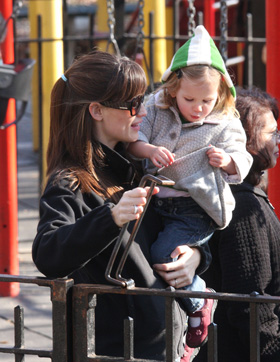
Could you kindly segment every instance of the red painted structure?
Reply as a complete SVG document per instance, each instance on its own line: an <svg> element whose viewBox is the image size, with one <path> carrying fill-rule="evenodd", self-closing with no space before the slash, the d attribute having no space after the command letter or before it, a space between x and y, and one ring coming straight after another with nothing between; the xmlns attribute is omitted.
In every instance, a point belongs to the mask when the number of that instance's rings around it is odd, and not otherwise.
<svg viewBox="0 0 280 362"><path fill-rule="evenodd" d="M204 0L204 25L205 27L208 31L210 35L211 36L215 36L215 29L216 25L215 18L215 11L214 6L215 0Z"/></svg>
<svg viewBox="0 0 280 362"><path fill-rule="evenodd" d="M17 162L16 139L16 126L14 125L0 131L0 191L0 274L19 274L18 249L18 227L17 180ZM14 45L13 22L9 21L6 38L1 47L2 61L6 64L14 62ZM0 283L0 296L16 296L19 292L19 283ZM13 6L12 0L0 1L0 10L5 20L12 14ZM9 123L15 119L16 115L14 99L10 99L6 115L5 123Z"/></svg>
<svg viewBox="0 0 280 362"><path fill-rule="evenodd" d="M279 0L271 0L266 2L266 48L267 52L266 71L266 79L267 91L278 100L280 105L280 74L279 70L280 48L280 29L279 24L280 4ZM280 165L278 160L278 165L273 169L269 171L269 177L268 194L271 202L275 208L278 217L280 218Z"/></svg>

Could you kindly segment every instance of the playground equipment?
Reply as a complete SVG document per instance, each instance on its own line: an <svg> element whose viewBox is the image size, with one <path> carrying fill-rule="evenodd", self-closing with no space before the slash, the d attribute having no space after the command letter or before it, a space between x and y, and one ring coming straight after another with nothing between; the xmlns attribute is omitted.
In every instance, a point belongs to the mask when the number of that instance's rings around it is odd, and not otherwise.
<svg viewBox="0 0 280 362"><path fill-rule="evenodd" d="M1 64L0 67L0 129L4 129L16 123L21 119L25 112L27 104L28 103L31 91L31 82L33 67L36 61L32 59L24 59L15 64ZM22 101L21 107L15 120L11 122L4 124L5 119L8 106L9 98L12 98Z"/></svg>
<svg viewBox="0 0 280 362"><path fill-rule="evenodd" d="M18 262L18 250L17 195L17 165L16 142L16 129L15 125L21 118L24 113L27 103L30 91L30 80L33 66L36 61L30 60L15 61L14 51L13 30L12 23L10 20L14 19L21 3L16 2L14 8L11 1L0 2L0 47L2 54L3 63L0 64L0 168L1 172L0 185L1 192L0 195L0 272L4 274L18 274L19 267ZM19 292L19 283L0 283L0 296L16 296ZM15 100L21 100L22 104L17 117L16 113Z"/></svg>
<svg viewBox="0 0 280 362"><path fill-rule="evenodd" d="M31 80L33 67L36 61L32 59L24 59L10 64L0 64L0 129L4 129L18 122L24 114L31 91ZM14 19L21 6L21 2L16 2L11 15L5 20L0 11L0 45L4 42L6 38L9 21ZM4 124L8 107L9 99L22 100L21 107L15 120Z"/></svg>

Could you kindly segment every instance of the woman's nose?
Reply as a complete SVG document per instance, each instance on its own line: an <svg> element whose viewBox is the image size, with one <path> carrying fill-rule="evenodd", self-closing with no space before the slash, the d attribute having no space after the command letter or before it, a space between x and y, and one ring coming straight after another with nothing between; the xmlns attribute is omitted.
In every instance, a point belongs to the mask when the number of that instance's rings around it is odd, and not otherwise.
<svg viewBox="0 0 280 362"><path fill-rule="evenodd" d="M136 116L143 117L147 115L146 107L145 109L145 107L143 103L142 102L138 115Z"/></svg>

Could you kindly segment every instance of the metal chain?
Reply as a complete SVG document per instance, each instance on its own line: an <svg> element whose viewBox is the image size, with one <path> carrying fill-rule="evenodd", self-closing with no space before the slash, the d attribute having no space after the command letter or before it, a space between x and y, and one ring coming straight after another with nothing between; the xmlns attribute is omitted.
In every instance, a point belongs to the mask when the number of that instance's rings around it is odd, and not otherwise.
<svg viewBox="0 0 280 362"><path fill-rule="evenodd" d="M7 27L10 20L13 19L15 20L19 13L20 9L23 5L23 2L20 0L16 1L15 2L13 8L12 14L5 20L0 11L0 44L5 41L7 31Z"/></svg>
<svg viewBox="0 0 280 362"><path fill-rule="evenodd" d="M227 17L227 4L225 0L221 0L220 9L221 14L220 25L221 38L220 43L220 49L221 55L225 63L227 59L227 24L228 26Z"/></svg>
<svg viewBox="0 0 280 362"><path fill-rule="evenodd" d="M144 17L144 11L145 1L143 0L139 0L138 7L139 5L138 18L138 27L137 42L136 44L134 57L136 57L136 53L140 51L143 55L143 58L149 80L150 87L152 92L154 91L154 85L152 76L149 64L146 55L144 51L144 33L143 29L145 24Z"/></svg>
<svg viewBox="0 0 280 362"><path fill-rule="evenodd" d="M108 51L110 43L114 46L115 51L118 56L120 56L120 51L114 35L115 20L114 13L115 13L114 0L107 0L107 6L108 20L107 22L109 30L109 39L107 44L106 51Z"/></svg>
<svg viewBox="0 0 280 362"><path fill-rule="evenodd" d="M144 15L143 11L144 7L144 0L139 0L139 4L138 21L138 28L136 52L137 51L140 49L143 49L144 45L144 34L143 29L145 24L144 21Z"/></svg>
<svg viewBox="0 0 280 362"><path fill-rule="evenodd" d="M188 20L188 35L191 36L194 34L195 26L196 28L195 19L196 9L194 5L194 0L188 0L189 5L187 10Z"/></svg>

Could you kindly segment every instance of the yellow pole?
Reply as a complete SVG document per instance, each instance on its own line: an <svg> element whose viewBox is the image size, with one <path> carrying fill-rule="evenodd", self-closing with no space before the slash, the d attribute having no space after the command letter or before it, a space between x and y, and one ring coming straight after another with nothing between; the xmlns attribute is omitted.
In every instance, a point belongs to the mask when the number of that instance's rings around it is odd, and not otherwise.
<svg viewBox="0 0 280 362"><path fill-rule="evenodd" d="M150 0L149 2L145 1L144 12L144 32L145 36L149 35L150 30L149 27L149 13L153 11L154 17L154 27L153 31L155 36L159 36L166 37L166 24L165 20L166 18L166 14L165 1L161 0ZM154 75L153 80L155 82L159 82L163 73L167 69L166 56L166 39L158 39L154 41L153 54L154 63L153 72ZM149 40L145 38L144 47L144 51L147 58L149 61Z"/></svg>
<svg viewBox="0 0 280 362"><path fill-rule="evenodd" d="M173 9L172 5L166 8L166 35L171 36L173 35ZM173 46L174 42L173 40L167 40L166 43L166 54L167 68L171 62L172 59L174 54Z"/></svg>
<svg viewBox="0 0 280 362"><path fill-rule="evenodd" d="M98 32L101 36L108 36L109 31L108 26L108 22L107 24L108 19L107 4L106 0L97 0L97 4L98 6L97 8L96 21ZM106 39L98 42L98 46L100 50L106 51L107 43Z"/></svg>
<svg viewBox="0 0 280 362"><path fill-rule="evenodd" d="M39 116L39 106L38 99L39 89L38 84L39 86L38 71L38 44L31 42L30 46L30 50L31 58L37 60L34 66L32 77L32 118L33 140L33 147L34 151L38 151L39 147L39 122L38 124ZM29 15L30 29L30 39L36 39L38 34L37 23L37 1L28 1L29 9L28 13Z"/></svg>
<svg viewBox="0 0 280 362"><path fill-rule="evenodd" d="M29 3L36 2L34 11L31 12L32 16L37 15L41 15L42 33L42 38L53 39L42 43L42 104L42 161L42 179L44 185L44 181L46 173L46 154L49 137L49 133L50 121L49 117L50 109L50 95L52 87L56 81L64 71L63 48L63 44L62 40L53 40L54 39L61 39L63 35L63 27L62 0L34 0ZM31 21L31 26L37 22L37 19Z"/></svg>

